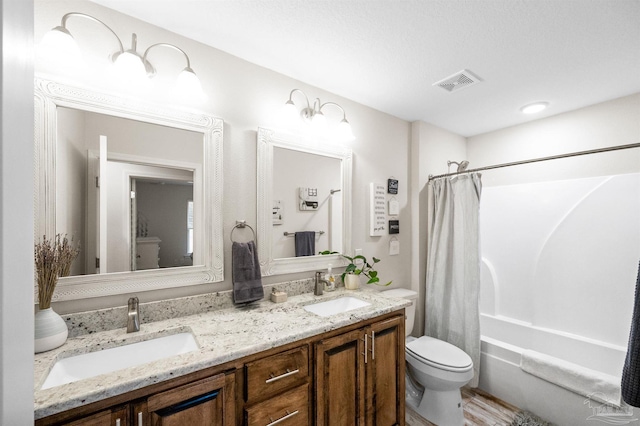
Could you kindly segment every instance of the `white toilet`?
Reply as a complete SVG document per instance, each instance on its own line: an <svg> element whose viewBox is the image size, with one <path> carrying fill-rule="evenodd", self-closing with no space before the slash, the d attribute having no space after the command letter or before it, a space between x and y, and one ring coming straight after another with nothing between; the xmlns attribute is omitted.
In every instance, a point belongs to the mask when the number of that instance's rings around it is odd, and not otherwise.
<svg viewBox="0 0 640 426"><path fill-rule="evenodd" d="M471 358L463 351L450 343L426 336L416 338L409 336L413 328L415 316L415 305L418 294L414 291L406 289L393 289L381 292L386 296L409 299L413 304L405 308L406 314L406 338L405 355L407 363L406 398L407 404L423 417L440 426L464 426L464 420L460 388L469 382L473 377L473 364ZM415 381L425 389L420 396L421 390L414 385Z"/></svg>

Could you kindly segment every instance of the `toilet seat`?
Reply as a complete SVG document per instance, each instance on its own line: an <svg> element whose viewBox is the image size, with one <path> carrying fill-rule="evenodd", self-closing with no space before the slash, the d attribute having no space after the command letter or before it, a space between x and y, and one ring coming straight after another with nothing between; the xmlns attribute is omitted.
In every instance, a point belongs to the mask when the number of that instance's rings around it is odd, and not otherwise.
<svg viewBox="0 0 640 426"><path fill-rule="evenodd" d="M447 342L427 336L423 336L419 338L406 343L406 349L412 356L427 365L442 370L454 372L465 372L470 370L474 367L471 358L463 351L457 347Z"/></svg>

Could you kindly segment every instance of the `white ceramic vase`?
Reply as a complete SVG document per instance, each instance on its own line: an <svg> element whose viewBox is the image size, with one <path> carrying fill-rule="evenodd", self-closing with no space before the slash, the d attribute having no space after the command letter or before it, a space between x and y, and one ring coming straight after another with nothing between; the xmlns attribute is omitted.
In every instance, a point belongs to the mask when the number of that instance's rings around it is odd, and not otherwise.
<svg viewBox="0 0 640 426"><path fill-rule="evenodd" d="M67 339L68 333L68 329L66 324L62 317L55 312L52 308L48 308L37 311L34 318L35 338L35 353L43 352L54 349L64 344Z"/></svg>
<svg viewBox="0 0 640 426"><path fill-rule="evenodd" d="M359 289L360 283L360 277L359 275L351 274L347 274L346 273L344 282L346 290L355 290Z"/></svg>

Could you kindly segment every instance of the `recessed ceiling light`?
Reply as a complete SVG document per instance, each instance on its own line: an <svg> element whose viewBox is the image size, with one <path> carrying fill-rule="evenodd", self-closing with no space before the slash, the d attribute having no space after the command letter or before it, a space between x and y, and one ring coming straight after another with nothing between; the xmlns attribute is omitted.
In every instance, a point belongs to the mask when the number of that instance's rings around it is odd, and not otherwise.
<svg viewBox="0 0 640 426"><path fill-rule="evenodd" d="M522 113L527 114L532 114L537 113L545 109L546 109L549 104L548 102L537 102L535 103L529 104L525 106L524 106L520 109Z"/></svg>

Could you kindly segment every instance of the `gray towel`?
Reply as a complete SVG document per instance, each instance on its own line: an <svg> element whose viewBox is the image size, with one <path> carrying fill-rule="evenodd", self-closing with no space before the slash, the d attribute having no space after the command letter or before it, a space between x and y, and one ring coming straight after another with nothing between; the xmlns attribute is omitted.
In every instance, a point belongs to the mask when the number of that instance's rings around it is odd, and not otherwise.
<svg viewBox="0 0 640 426"><path fill-rule="evenodd" d="M622 374L621 391L623 400L631 406L640 407L640 263L638 273L635 292L635 300L627 352Z"/></svg>
<svg viewBox="0 0 640 426"><path fill-rule="evenodd" d="M295 257L304 256L313 256L315 253L315 231L305 231L301 232L295 232Z"/></svg>
<svg viewBox="0 0 640 426"><path fill-rule="evenodd" d="M232 247L232 269L233 297L234 303L247 303L262 299L264 296L264 291L261 280L261 273L256 246L254 241L250 241L246 243L233 242Z"/></svg>

